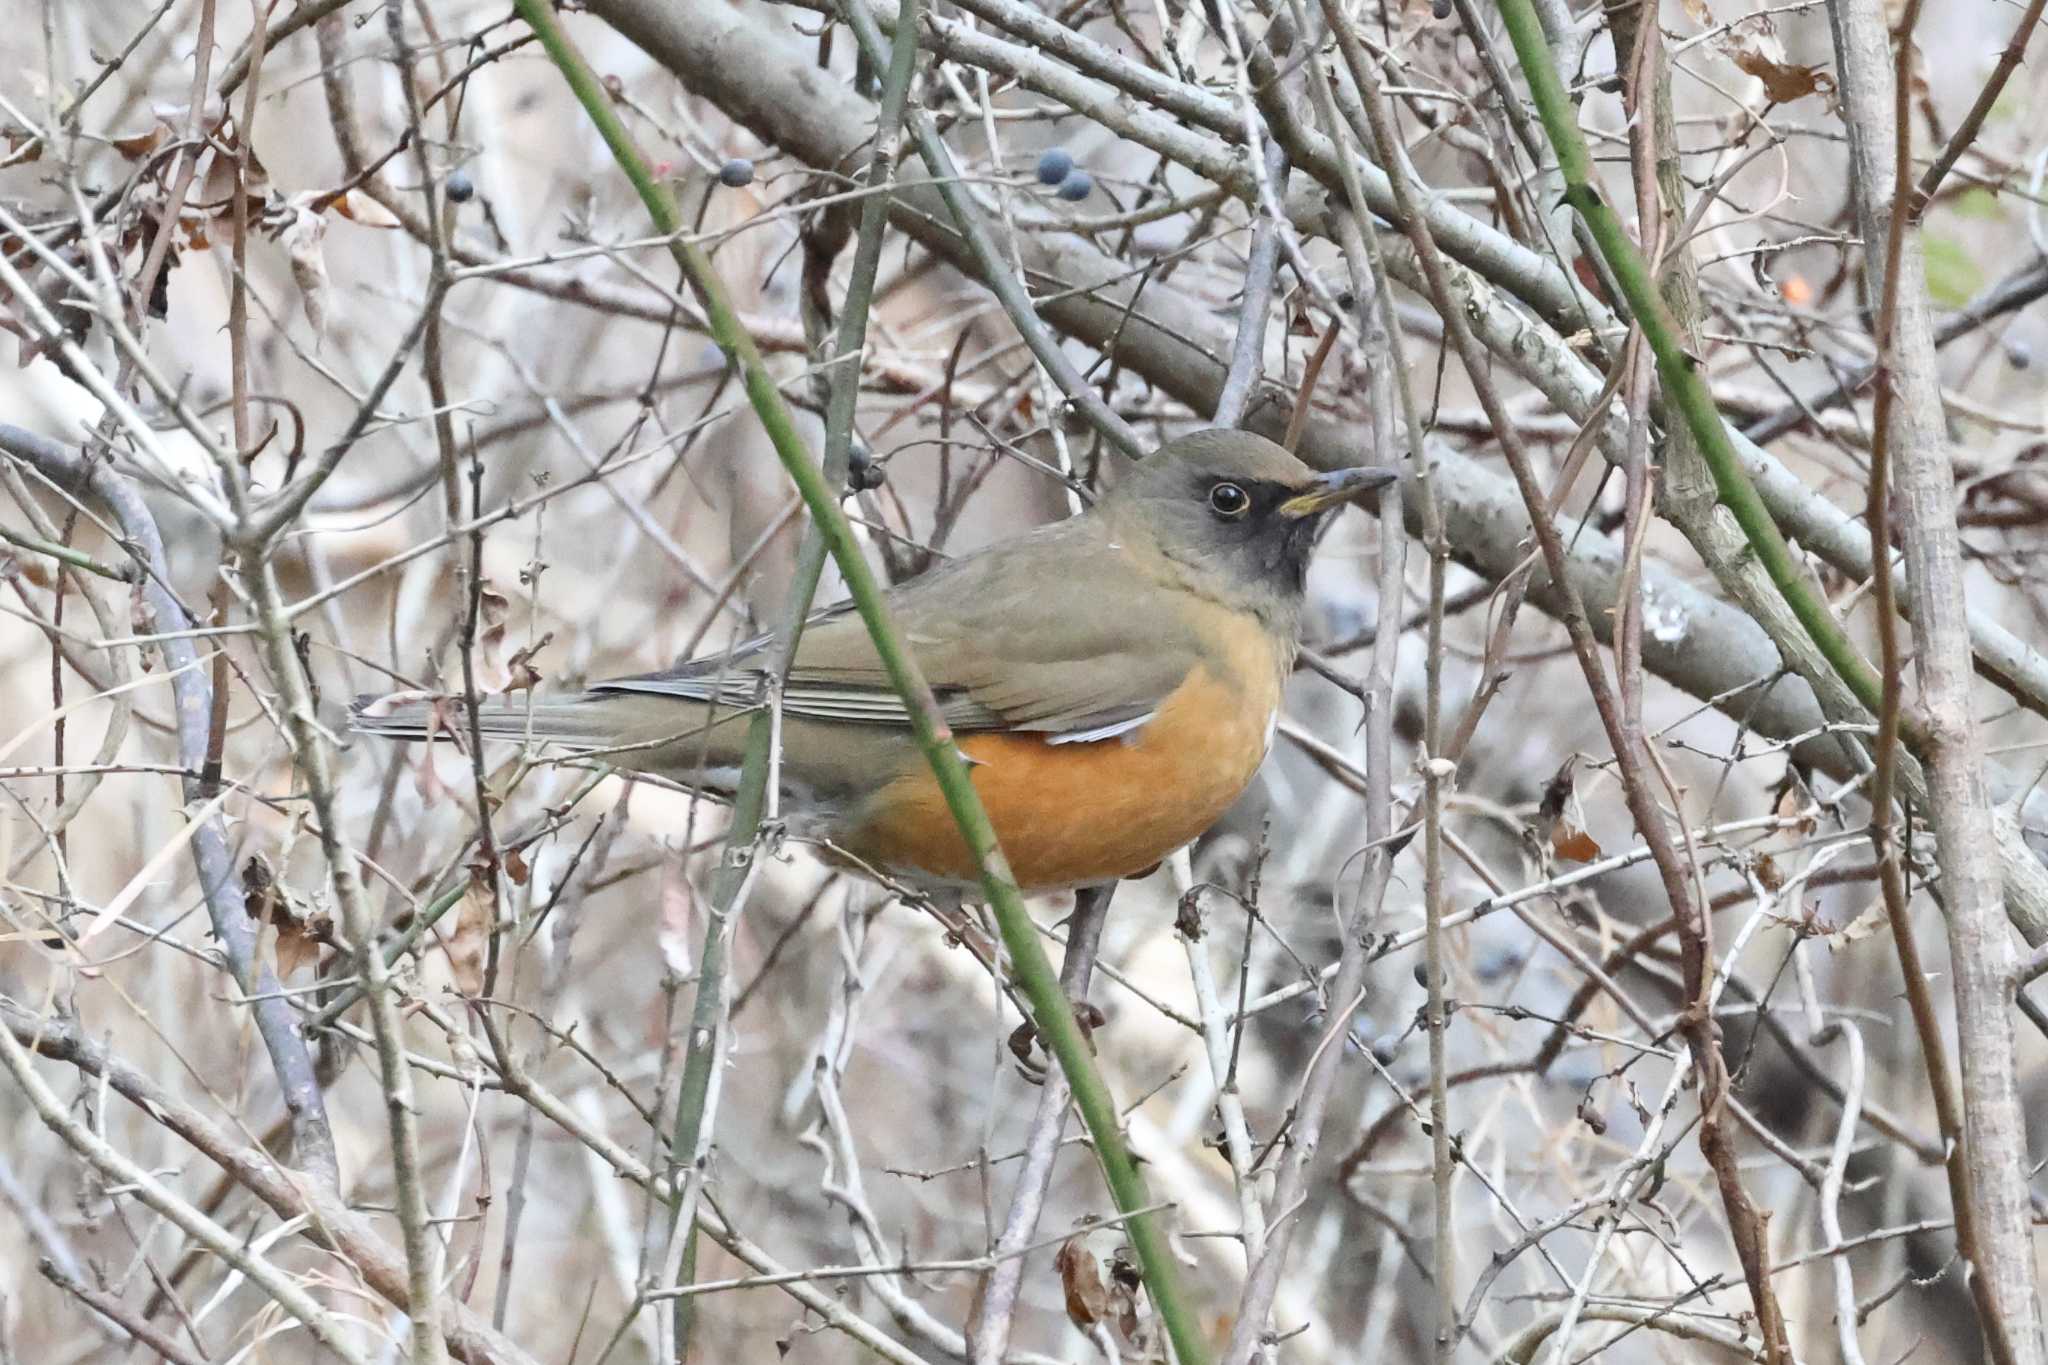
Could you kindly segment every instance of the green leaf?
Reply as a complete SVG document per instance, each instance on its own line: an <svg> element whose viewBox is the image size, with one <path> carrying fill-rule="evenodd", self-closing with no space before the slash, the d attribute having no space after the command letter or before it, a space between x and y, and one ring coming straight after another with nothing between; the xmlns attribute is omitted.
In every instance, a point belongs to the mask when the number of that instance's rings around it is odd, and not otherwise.
<svg viewBox="0 0 2048 1365"><path fill-rule="evenodd" d="M2002 216L1997 196L1989 190L1980 186L1972 186L1956 196L1949 206L1951 212L1959 217L1967 219L1996 219Z"/></svg>
<svg viewBox="0 0 2048 1365"><path fill-rule="evenodd" d="M1981 291L1983 275L1978 263L1960 242L1952 237L1929 235L1924 240L1925 275L1930 298L1936 305L1946 308L1958 308Z"/></svg>

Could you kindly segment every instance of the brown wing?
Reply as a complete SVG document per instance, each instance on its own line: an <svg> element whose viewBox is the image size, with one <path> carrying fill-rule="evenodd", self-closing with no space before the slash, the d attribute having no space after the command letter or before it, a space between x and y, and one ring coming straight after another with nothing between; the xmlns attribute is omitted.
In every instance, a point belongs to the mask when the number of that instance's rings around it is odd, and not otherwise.
<svg viewBox="0 0 2048 1365"><path fill-rule="evenodd" d="M1047 734L1060 743L1103 739L1142 723L1186 678L1200 656L1198 644L1180 616L1139 600L1153 591L1118 548L1103 542L1098 529L1078 518L948 564L888 594L891 611L954 730L962 732L1015 730ZM842 607L822 613L806 628L783 697L784 713L811 719L902 728L909 720L858 617ZM598 690L662 694L738 707L756 703L761 675L772 659L773 638L762 638L730 654L693 661L673 671L598 684Z"/></svg>

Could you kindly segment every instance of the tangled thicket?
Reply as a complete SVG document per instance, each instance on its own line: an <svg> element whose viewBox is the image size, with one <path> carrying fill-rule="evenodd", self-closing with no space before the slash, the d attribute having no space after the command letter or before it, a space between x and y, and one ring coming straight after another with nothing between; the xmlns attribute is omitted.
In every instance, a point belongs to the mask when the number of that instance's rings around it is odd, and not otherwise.
<svg viewBox="0 0 2048 1365"><path fill-rule="evenodd" d="M1216 420L1292 437L1312 464L1404 464L1404 526L1348 515L1314 569L1309 640L1276 749L1253 793L1184 859L1119 892L1096 955L1093 1042L1219 1358L1289 1360L2045 1362L2033 1267L2047 1014L2016 988L2048 930L2044 773L2048 359L2048 84L2022 56L2043 9L1807 0L1767 7L1287 3L592 0L561 16L689 222L816 447L834 368L859 365L848 514L886 578L1071 512L1122 453ZM990 927L837 875L770 827L724 952L704 955L727 813L682 791L512 749L349 744L346 698L404 687L497 694L655 668L774 624L806 520L704 311L554 64L505 5L443 0L39 2L0 37L0 309L20 366L0 379L0 1061L0 1360L528 1360L709 1360L1157 1359L1166 1348L1087 1143L1061 1125ZM864 349L832 362L883 92L855 30L917 37ZM1647 256L1683 353L1660 374L1601 211ZM685 1050L710 1047L702 1180L670 1148ZM1530 60L1558 74L1600 183L1578 183ZM1778 582L1756 526L1729 516L1734 477L1790 543ZM1847 662L1786 604L1788 590L1846 628ZM690 1037L708 962L723 1000L714 1034ZM1057 957L1071 906L1032 904ZM1739 473L1713 467L1717 410Z"/></svg>

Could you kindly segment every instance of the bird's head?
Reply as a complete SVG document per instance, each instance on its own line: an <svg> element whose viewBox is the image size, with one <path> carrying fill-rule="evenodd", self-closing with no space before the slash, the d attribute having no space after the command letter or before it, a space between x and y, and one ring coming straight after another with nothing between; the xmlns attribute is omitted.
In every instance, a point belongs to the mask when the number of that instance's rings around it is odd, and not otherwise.
<svg viewBox="0 0 2048 1365"><path fill-rule="evenodd" d="M1269 605L1289 615L1299 602L1317 539L1336 511L1398 479L1398 471L1373 466L1318 472L1275 443L1255 434L1212 428L1177 438L1131 468L1099 508L1121 525L1140 527L1155 548L1185 574L1212 580L1218 595L1262 612Z"/></svg>

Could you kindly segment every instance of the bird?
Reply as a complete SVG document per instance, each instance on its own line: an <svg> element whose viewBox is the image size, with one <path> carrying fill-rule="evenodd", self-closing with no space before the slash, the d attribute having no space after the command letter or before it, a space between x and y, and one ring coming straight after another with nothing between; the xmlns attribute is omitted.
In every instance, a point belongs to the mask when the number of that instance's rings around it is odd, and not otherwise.
<svg viewBox="0 0 2048 1365"><path fill-rule="evenodd" d="M1367 466L1318 473L1279 445L1250 432L1207 428L1178 437L1131 465L1105 494L1079 514L948 561L886 591L885 602L958 744L1018 886L1027 893L1089 889L1143 874L1208 830L1251 784L1276 735L1283 690L1297 656L1308 569L1320 534L1337 511L1398 479L1396 470ZM844 603L808 617L780 692L779 809L789 836L815 843L828 860L933 893L971 892L980 876L861 620ZM749 716L765 702L781 639L772 633L667 670L605 680L569 696L481 702L477 727L484 738L553 746L728 798L737 783ZM448 699L412 692L358 697L350 710L355 731L400 740L466 738L468 709Z"/></svg>

